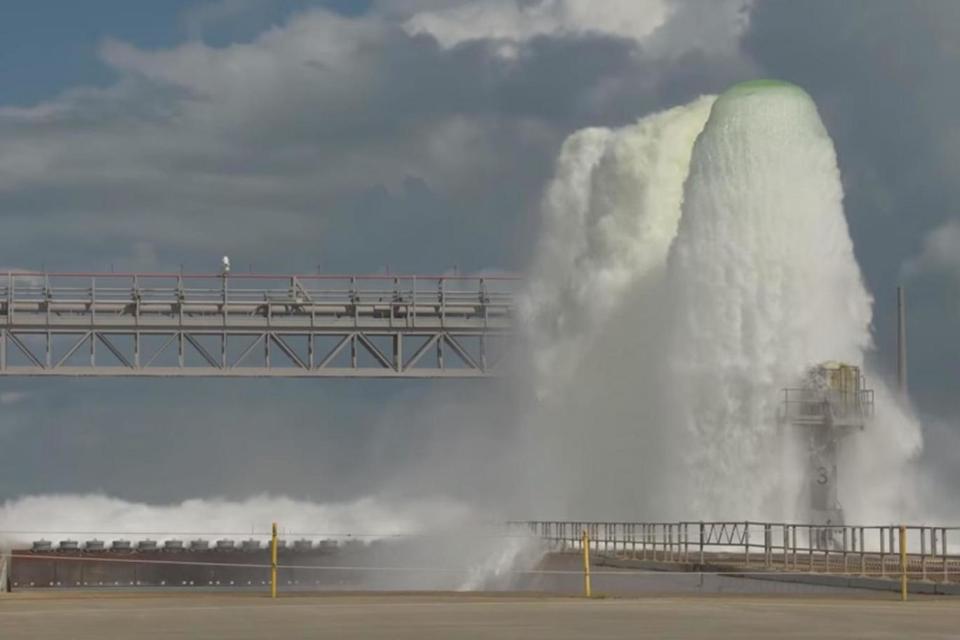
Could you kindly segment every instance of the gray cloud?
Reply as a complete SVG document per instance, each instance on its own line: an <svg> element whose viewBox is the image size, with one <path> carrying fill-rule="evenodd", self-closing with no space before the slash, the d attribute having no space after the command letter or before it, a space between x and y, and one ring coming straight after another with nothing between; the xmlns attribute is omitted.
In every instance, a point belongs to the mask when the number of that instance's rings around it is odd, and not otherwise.
<svg viewBox="0 0 960 640"><path fill-rule="evenodd" d="M72 89L56 100L32 108L0 110L0 204L8 214L8 239L16 246L54 245L52 251L64 265L78 266L92 253L124 261L130 243L154 244L161 262L190 262L196 255L224 250L254 256L258 265L290 264L297 251L312 245L314 256L304 256L299 268L325 254L330 269L357 269L389 263L402 268L416 250L387 243L358 243L340 265L333 261L342 242L335 234L351 225L357 204L377 192L393 201L367 216L393 232L405 229L405 216L390 216L391 207L404 208L411 179L429 190L436 210L423 213L449 222L436 228L452 248L436 247L440 264L517 266L526 247L498 247L519 226L524 246L531 241L526 221L560 140L571 128L627 120L699 89L675 87L673 76L708 76L716 64L694 51L665 58L644 54L640 42L597 31L556 35L537 33L516 43L517 56L503 60L496 42L479 37L447 49L429 35L410 35L401 20L375 14L352 19L319 9L294 16L284 27L266 31L252 41L218 48L194 40L168 50L146 51L122 42L106 41L101 57L118 75L118 82L106 90Z"/></svg>

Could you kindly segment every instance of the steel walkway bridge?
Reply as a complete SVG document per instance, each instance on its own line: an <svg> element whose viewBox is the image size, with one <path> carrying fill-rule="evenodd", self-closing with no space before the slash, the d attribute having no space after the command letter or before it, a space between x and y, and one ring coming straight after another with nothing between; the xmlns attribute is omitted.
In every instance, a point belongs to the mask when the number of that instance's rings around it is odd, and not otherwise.
<svg viewBox="0 0 960 640"><path fill-rule="evenodd" d="M495 374L514 324L517 277L260 275L254 274L64 273L0 273L0 376L124 376L476 378Z"/></svg>

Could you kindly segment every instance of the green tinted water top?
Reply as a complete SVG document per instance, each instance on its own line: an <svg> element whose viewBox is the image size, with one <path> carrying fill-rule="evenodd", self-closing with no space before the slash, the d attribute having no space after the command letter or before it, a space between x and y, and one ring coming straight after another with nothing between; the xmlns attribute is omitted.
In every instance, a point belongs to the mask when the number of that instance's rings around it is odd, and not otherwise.
<svg viewBox="0 0 960 640"><path fill-rule="evenodd" d="M757 79L736 84L723 92L713 106L711 120L715 120L717 116L722 118L740 111L743 107L744 99L763 98L762 103L767 104L766 98L772 98L782 105L792 105L792 108L809 109L816 115L816 109L811 97L804 89L792 83L771 79Z"/></svg>
<svg viewBox="0 0 960 640"><path fill-rule="evenodd" d="M733 94L750 93L770 89L783 89L794 90L806 94L804 90L797 85L787 82L774 79L755 79L735 84L723 93L724 96Z"/></svg>

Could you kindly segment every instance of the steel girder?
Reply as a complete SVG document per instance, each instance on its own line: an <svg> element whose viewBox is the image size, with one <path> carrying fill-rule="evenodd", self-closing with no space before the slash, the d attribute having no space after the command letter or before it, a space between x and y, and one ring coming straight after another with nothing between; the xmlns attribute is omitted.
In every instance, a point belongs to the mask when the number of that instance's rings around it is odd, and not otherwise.
<svg viewBox="0 0 960 640"><path fill-rule="evenodd" d="M0 375L284 377L485 377L493 374L513 327L515 278L488 278L389 276L346 277L308 276L141 274L54 274L8 273L0 292Z"/></svg>

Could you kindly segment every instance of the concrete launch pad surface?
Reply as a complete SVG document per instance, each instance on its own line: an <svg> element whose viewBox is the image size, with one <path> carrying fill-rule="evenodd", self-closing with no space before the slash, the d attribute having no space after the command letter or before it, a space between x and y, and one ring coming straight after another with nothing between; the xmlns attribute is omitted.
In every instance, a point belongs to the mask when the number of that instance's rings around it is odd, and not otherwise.
<svg viewBox="0 0 960 640"><path fill-rule="evenodd" d="M456 638L604 639L623 638L854 638L956 638L960 622L960 601L953 599L925 599L904 603L886 599L806 597L650 597L639 599L579 599L523 595L431 594L354 594L292 595L273 601L258 594L134 593L46 593L0 595L0 636L5 640L105 640L125 638L198 638L239 640L267 638L301 639L332 638L437 639Z"/></svg>

